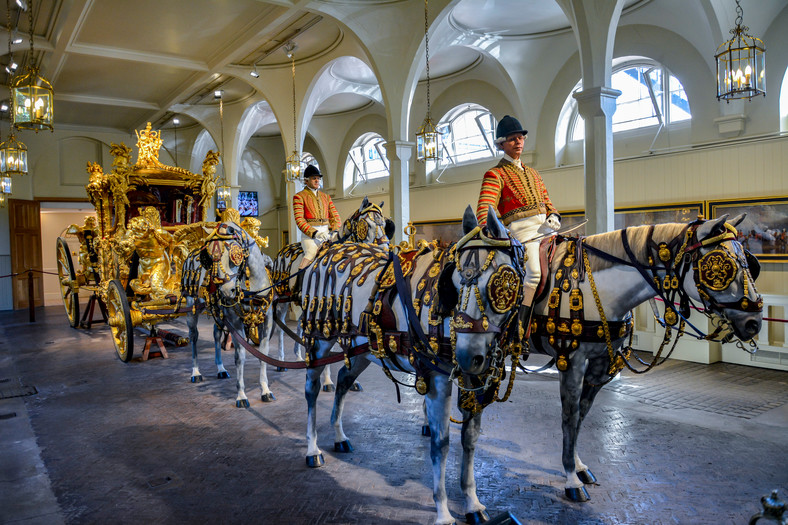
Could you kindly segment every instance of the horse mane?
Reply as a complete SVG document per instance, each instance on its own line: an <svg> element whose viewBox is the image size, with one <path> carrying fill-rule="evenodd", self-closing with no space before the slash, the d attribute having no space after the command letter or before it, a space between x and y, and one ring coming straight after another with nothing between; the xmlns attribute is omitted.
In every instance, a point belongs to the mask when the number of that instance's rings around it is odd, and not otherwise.
<svg viewBox="0 0 788 525"><path fill-rule="evenodd" d="M606 233L590 235L582 238L586 244L620 259L629 260L629 256L625 251L622 240L622 230L616 230ZM637 260L643 264L647 264L647 250L648 232L652 226L645 225L626 228L629 245ZM668 242L676 237L685 230L688 224L680 223L667 223L654 225L652 238L654 242ZM596 255L588 250L589 262L592 272L613 267L616 263ZM568 242L559 244L553 260L561 262L566 251Z"/></svg>

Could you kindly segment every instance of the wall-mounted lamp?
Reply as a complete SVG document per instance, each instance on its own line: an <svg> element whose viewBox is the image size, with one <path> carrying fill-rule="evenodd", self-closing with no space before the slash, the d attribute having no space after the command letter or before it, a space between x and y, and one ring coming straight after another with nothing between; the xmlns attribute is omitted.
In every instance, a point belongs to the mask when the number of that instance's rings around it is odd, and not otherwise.
<svg viewBox="0 0 788 525"><path fill-rule="evenodd" d="M253 65L253 69L254 70L250 71L250 76L252 76L254 78L259 78L259 74L256 68L256 64Z"/></svg>
<svg viewBox="0 0 788 525"><path fill-rule="evenodd" d="M26 0L15 0L16 3L19 8L23 11L27 11L28 7Z"/></svg>
<svg viewBox="0 0 788 525"><path fill-rule="evenodd" d="M214 93L214 99L217 100L222 100L223 90L215 90Z"/></svg>

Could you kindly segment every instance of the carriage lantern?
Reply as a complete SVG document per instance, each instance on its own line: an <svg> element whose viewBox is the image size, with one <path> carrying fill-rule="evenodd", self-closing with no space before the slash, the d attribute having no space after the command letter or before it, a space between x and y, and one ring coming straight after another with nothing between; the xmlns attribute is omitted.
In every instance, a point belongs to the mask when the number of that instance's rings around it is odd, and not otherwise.
<svg viewBox="0 0 788 525"><path fill-rule="evenodd" d="M736 0L737 8L736 26L730 32L734 37L719 46L715 55L717 74L717 100L729 100L747 98L751 100L753 96L766 95L765 54L765 47L762 40L747 33L749 28L742 25L743 17L743 11L738 0Z"/></svg>

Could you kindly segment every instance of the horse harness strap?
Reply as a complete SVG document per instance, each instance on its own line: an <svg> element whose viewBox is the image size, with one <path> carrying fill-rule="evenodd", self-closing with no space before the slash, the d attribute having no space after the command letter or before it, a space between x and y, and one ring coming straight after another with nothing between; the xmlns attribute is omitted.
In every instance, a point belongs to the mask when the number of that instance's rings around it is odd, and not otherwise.
<svg viewBox="0 0 788 525"><path fill-rule="evenodd" d="M587 279L583 256L584 238L568 239L565 255L554 275L554 285L548 299L548 315L533 314L530 329L531 333L546 336L549 344L556 350L556 368L560 371L566 371L569 366L568 355L577 348L581 342L606 342L605 322L614 338L621 338L631 331L632 327L631 315L620 321L613 322L591 321L585 319L583 294L579 284ZM560 317L563 294L568 294L569 308L569 318ZM546 353L540 337L533 337L535 344L541 353Z"/></svg>
<svg viewBox="0 0 788 525"><path fill-rule="evenodd" d="M446 261L443 249L434 255L426 248L396 254L392 251L380 276L360 323L369 335L370 347L374 355L380 359L388 358L396 367L405 372L393 358L397 355L405 356L416 371L416 388L422 396L428 390L424 378L430 371L450 376L452 368L445 364L451 360L451 343L443 333L443 323L441 318L432 313L437 291L437 279ZM415 297L411 300L411 292L406 277L412 273L417 259L430 254L433 259L416 286ZM408 331L397 330L397 324L393 309L394 302L398 296L407 317ZM424 332L419 316L423 307L429 307L429 339ZM391 380L395 379L383 368Z"/></svg>

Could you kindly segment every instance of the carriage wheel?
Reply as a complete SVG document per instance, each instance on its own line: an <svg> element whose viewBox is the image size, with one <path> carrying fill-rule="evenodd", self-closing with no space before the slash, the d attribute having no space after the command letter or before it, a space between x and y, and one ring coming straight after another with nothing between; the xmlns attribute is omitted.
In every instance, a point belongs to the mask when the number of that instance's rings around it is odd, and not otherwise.
<svg viewBox="0 0 788 525"><path fill-rule="evenodd" d="M132 323L129 302L123 286L119 280L116 279L109 282L106 304L109 316L108 322L112 335L113 342L119 359L124 362L129 362L133 356L133 335L134 327Z"/></svg>
<svg viewBox="0 0 788 525"><path fill-rule="evenodd" d="M76 283L76 275L69 247L64 238L58 237L56 247L57 266L60 290L67 316L71 327L76 328L79 322L79 303L78 292L73 288L73 284Z"/></svg>

